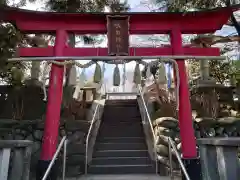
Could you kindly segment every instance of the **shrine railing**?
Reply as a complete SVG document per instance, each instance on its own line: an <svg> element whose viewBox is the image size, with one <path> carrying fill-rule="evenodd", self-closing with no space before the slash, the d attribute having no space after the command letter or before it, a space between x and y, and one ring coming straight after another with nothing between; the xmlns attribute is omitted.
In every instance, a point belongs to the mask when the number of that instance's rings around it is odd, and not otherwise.
<svg viewBox="0 0 240 180"><path fill-rule="evenodd" d="M87 174L88 168L88 163L90 160L89 155L90 157L89 149L91 149L91 147L90 147L92 143L91 144L92 134L94 131L92 130L96 129L93 127L96 126L96 123L99 124L98 126L100 125L99 110L99 105L97 105L94 112L93 118L92 118L88 133L86 139L86 148L85 153L86 151L85 156L85 174Z"/></svg>
<svg viewBox="0 0 240 180"><path fill-rule="evenodd" d="M0 140L0 179L3 180L29 180L30 167L31 159L32 146L33 142L32 141L24 140Z"/></svg>
<svg viewBox="0 0 240 180"><path fill-rule="evenodd" d="M182 170L184 177L185 175L186 180L191 180L184 165L182 159L181 161L181 157L178 151L177 150L176 145L175 145L173 140L169 137L168 140L168 144L169 156L170 172L170 176L171 180L174 180L173 170L172 155L172 151L174 152L176 156Z"/></svg>
<svg viewBox="0 0 240 180"><path fill-rule="evenodd" d="M90 126L86 137L85 158L85 174L89 173L88 172L88 164L92 159L93 148L95 144L96 139L98 132L98 130L100 126L102 113L103 113L104 103L102 102L103 103L98 102L97 104L96 102L96 107L95 107L93 115L89 118L91 118L90 122Z"/></svg>
<svg viewBox="0 0 240 180"><path fill-rule="evenodd" d="M66 165L66 161L67 145L67 138L68 137L64 136L61 141L49 165L42 179L42 180L46 180L47 179L50 172L60 152L63 147L63 163L62 176L62 180L65 180Z"/></svg>
<svg viewBox="0 0 240 180"><path fill-rule="evenodd" d="M141 86L138 87L139 93L139 97L137 98L139 106L142 119L142 122L144 131L146 138L148 149L149 152L152 159L155 160L156 174L158 174L158 159L156 141L157 138L156 138L153 127L149 113L145 102Z"/></svg>

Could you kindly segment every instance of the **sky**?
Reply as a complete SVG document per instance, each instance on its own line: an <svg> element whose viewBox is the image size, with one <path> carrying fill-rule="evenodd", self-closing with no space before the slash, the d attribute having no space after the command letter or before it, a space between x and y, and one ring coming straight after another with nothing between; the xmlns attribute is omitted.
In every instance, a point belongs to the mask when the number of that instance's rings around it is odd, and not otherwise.
<svg viewBox="0 0 240 180"><path fill-rule="evenodd" d="M149 35L147 36L131 36L130 38L130 42L132 46L139 46L137 45L146 46L154 46L152 45L156 43L153 43L152 39L161 39L160 45L163 44L169 44L169 39L167 35L162 36L158 35L154 35L150 36ZM156 9L156 6L151 2L155 0L128 0L128 4L129 4L131 9L130 12L148 12L151 10ZM112 80L113 72L115 66L113 65L106 64L105 80L108 84L112 84ZM236 34L236 32L235 28L227 26L225 26L220 30L216 31L216 35L228 36L228 35L232 34ZM43 0L38 0L36 3L32 4L28 3L26 7L24 7L25 9L34 10L40 10L38 11L44 10L43 8L44 4L42 4ZM125 70L132 73L128 73L130 77L131 75L133 75L135 64L134 62L130 62L132 63L128 63ZM92 76L94 72L95 67L91 65L91 67L86 70L86 71L88 78ZM99 46L102 47L107 47L107 41L103 41ZM123 66L119 65L121 74L122 75L123 70ZM236 54L236 50L232 52L229 53L232 54ZM78 46L83 46L83 44L79 44ZM164 42L162 39L164 36ZM81 69L77 69L80 71L81 73ZM131 79L132 82L132 78L128 78Z"/></svg>

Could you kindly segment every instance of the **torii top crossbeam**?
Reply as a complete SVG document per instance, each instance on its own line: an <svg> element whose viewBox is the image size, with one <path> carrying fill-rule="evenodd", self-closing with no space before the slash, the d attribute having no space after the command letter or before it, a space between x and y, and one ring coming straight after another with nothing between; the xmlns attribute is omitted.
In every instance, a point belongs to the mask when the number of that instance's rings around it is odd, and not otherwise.
<svg viewBox="0 0 240 180"><path fill-rule="evenodd" d="M174 12L134 13L120 13L120 15L127 15L130 17L129 21L130 25L129 34L166 34L177 25L181 25L181 34L197 34L210 33L214 32L222 27L224 23L226 23L232 12L238 8L238 6L233 6L231 7L213 9L209 11L187 12ZM34 33L41 32L47 33L56 31L58 29L63 29L79 34L104 34L107 32L106 21L106 16L112 14L106 13L67 13L45 12L39 12L1 6L0 9L0 19L10 21L14 21L19 29L24 32Z"/></svg>
<svg viewBox="0 0 240 180"><path fill-rule="evenodd" d="M181 34L195 34L212 33L221 28L228 20L233 11L237 10L239 6L233 6L231 7L214 9L207 11L176 13L169 12L147 13L121 13L118 15L125 15L129 16L129 34L170 34L176 27ZM103 34L107 33L107 16L113 14L109 13L68 13L42 12L32 11L2 6L0 8L0 19L12 22L24 33L55 33L59 29L77 34ZM166 46L159 48L148 48L144 47L138 48L129 48L129 55L144 56L151 56L156 55L160 56L167 55L183 55L206 56L219 56L220 52L218 48L200 48L187 45L183 47L182 53L173 52L172 47ZM104 56L108 55L106 47L98 49L94 48L76 48L66 47L63 51L63 56L94 56L92 55ZM54 56L53 49L49 47L47 48L19 48L17 55L23 57L44 56Z"/></svg>

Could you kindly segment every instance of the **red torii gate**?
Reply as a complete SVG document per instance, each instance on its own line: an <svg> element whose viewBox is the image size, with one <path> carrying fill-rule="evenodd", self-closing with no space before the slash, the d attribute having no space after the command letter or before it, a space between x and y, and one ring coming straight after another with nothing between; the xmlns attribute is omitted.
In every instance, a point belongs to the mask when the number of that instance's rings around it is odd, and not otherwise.
<svg viewBox="0 0 240 180"><path fill-rule="evenodd" d="M10 21L14 22L19 29L25 33L55 33L56 37L55 46L46 48L18 48L18 55L22 57L69 56L108 56L108 48L72 48L66 46L68 38L67 33L69 32L77 34L107 34L107 16L112 14L100 13L65 13L41 12L22 10L6 7L0 9L0 16L2 20ZM221 28L228 20L234 9L232 8L220 8L209 11L205 11L182 13L170 13L166 12L156 13L120 13L129 17L130 26L129 31L130 34L170 34L171 40L171 46L167 46L159 48L130 48L129 53L130 56L151 56L174 55L212 56L219 56L220 52L218 48L197 48L189 45L182 47L182 34L195 34L212 33ZM52 64L51 72L45 125L40 162L45 170L55 152L58 140L58 132L60 115L60 111L62 95L63 67ZM180 132L182 143L182 154L185 159L197 159L196 142L192 122L191 107L189 97L189 90L184 60L178 59L177 63L179 68L180 81L179 102L179 116Z"/></svg>

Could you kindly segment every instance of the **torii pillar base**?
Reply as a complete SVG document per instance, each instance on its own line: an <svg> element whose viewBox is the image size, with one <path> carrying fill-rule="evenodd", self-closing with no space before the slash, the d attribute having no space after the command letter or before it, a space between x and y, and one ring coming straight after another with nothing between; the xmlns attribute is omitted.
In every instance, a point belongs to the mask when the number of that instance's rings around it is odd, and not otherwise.
<svg viewBox="0 0 240 180"><path fill-rule="evenodd" d="M200 158L182 158L183 163L191 180L193 179L196 180L202 180L202 174L201 167ZM187 180L183 173L182 171L182 180Z"/></svg>
<svg viewBox="0 0 240 180"><path fill-rule="evenodd" d="M46 172L48 167L51 162L51 160L45 161L47 160L39 160L37 165L36 172L36 180L42 180L42 179ZM57 180L59 175L59 169L60 165L57 161L56 159L56 161L51 169L49 174L47 178L47 180Z"/></svg>

